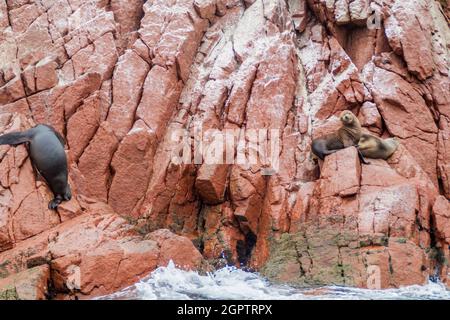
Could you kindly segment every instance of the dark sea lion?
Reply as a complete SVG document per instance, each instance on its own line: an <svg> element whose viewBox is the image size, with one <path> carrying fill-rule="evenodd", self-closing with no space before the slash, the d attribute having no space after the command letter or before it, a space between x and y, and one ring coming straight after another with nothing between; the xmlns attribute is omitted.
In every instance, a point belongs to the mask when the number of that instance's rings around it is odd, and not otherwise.
<svg viewBox="0 0 450 320"><path fill-rule="evenodd" d="M375 159L382 159L387 160L397 149L400 143L397 138L382 139L372 135L368 134L362 134L360 140L358 144L358 148L365 157Z"/></svg>
<svg viewBox="0 0 450 320"><path fill-rule="evenodd" d="M67 201L71 199L71 190L68 181L68 177L67 160L64 148L65 143L63 138L55 129L50 126L41 124L22 132L13 132L0 136L0 145L9 145L16 146L20 144L27 143L31 160L34 168L46 181L54 195L54 199L49 202L48 207L53 210L57 208L60 203L65 200Z"/></svg>
<svg viewBox="0 0 450 320"><path fill-rule="evenodd" d="M312 140L312 152L318 157L323 160L327 156L341 149L353 146L357 147L362 133L361 125L358 119L351 111L346 110L341 113L340 118L342 125L337 132ZM358 153L362 163L369 164L364 158L360 151L358 149Z"/></svg>

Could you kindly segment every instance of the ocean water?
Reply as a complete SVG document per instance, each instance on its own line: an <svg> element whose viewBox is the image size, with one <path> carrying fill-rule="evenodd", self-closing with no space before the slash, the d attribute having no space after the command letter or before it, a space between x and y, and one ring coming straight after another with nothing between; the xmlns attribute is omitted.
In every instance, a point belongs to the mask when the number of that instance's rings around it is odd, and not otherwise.
<svg viewBox="0 0 450 320"><path fill-rule="evenodd" d="M442 283L431 282L424 286L410 286L397 289L373 290L331 286L311 289L300 289L284 285L273 284L258 274L231 267L224 268L206 275L201 275L193 271L186 271L176 268L172 262L166 267L158 268L148 276L134 285L114 294L97 298L101 300L112 300L135 299L142 300L175 299L200 300L219 299L232 300L236 299L255 300L314 300L329 299L336 300L342 299L367 300L376 300L380 299L387 300L395 299L408 300L450 300L450 291L447 291Z"/></svg>

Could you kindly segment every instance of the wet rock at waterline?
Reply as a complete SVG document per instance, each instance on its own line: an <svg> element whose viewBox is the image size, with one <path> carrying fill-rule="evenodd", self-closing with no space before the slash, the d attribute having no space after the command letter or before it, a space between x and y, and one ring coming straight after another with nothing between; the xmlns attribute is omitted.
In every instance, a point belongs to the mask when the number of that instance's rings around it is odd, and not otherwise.
<svg viewBox="0 0 450 320"><path fill-rule="evenodd" d="M188 270L201 270L206 266L201 255L189 239L174 234L168 230L159 230L148 234L144 236L139 228L131 225L123 218L114 213L107 205L96 203L83 208L83 212L77 217L65 222L34 237L22 241L12 249L0 253L1 269L1 275L4 281L0 280L0 291L11 292L10 283L16 283L17 299L23 299L20 293L22 282L26 282L26 277L32 277L34 273L28 269L36 266L49 269L51 273L47 275L45 282L51 284L51 291L47 290L35 296L43 297L44 292L47 297L56 298L64 298L75 297L83 299L114 292L124 287L131 285L158 267L167 266L170 260L181 268ZM28 284L30 286L43 286L40 282L36 281Z"/></svg>
<svg viewBox="0 0 450 320"><path fill-rule="evenodd" d="M0 147L0 279L7 279L42 265L50 268L49 290L43 290L45 298L89 297L113 292L135 282L171 259L190 268L204 268L204 258L214 265L248 265L277 281L299 284L339 284L362 287L378 285L384 288L425 283L428 277L438 274L448 285L448 202L450 198L450 95L448 74L450 33L441 1L409 0L374 2L369 13L366 1L337 1L332 4L317 0L196 1L192 0L162 1L93 1L85 3L74 1L0 1L0 133L27 129L38 123L49 123L66 137L70 179L74 197L55 212L46 209L51 194L45 184L36 179L25 147ZM372 160L370 165L361 165L354 148L343 150L317 164L310 156L311 139L335 130L340 111L349 109L359 118L365 131L383 138L397 137L401 145L389 160ZM251 163L238 151L239 141L251 146L259 132L277 158L267 162L260 158ZM215 150L221 132L233 135L231 150ZM198 150L198 128L202 128L202 149ZM222 157L223 163L208 163L208 158Z"/></svg>
<svg viewBox="0 0 450 320"><path fill-rule="evenodd" d="M48 265L44 265L35 267L12 275L6 278L0 280L0 300L44 300L48 298L49 291L48 284L49 284L50 272Z"/></svg>
<svg viewBox="0 0 450 320"><path fill-rule="evenodd" d="M257 274L232 267L221 268L209 274L201 274L176 268L172 263L165 267L159 268L137 283L114 294L98 297L99 300L119 300L132 299L145 300L178 299L207 300L211 299L222 300L345 300L446 300L450 299L450 293L442 283L430 282L422 286L416 285L393 289L376 290L339 286L325 286L309 288L301 288L297 286L279 285L269 281Z"/></svg>

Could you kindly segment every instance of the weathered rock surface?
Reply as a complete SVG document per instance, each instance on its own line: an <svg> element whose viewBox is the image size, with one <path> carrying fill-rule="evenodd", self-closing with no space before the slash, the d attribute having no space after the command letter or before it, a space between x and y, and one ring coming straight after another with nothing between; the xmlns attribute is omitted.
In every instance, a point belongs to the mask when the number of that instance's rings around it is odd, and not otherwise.
<svg viewBox="0 0 450 320"><path fill-rule="evenodd" d="M27 272L27 268L37 265L44 265L50 268L51 272L49 279L53 286L52 295L58 297L62 295L73 297L86 298L110 293L132 284L158 267L166 266L171 259L179 267L189 269L197 269L202 267L203 259L201 255L189 239L175 235L167 230L156 231L147 235L146 240L139 232L139 228L131 225L124 219L117 215L106 204L97 203L86 206L81 215L44 232L36 236L20 242L17 246L0 254L2 263L1 277L10 277L19 272Z"/></svg>
<svg viewBox="0 0 450 320"><path fill-rule="evenodd" d="M323 165L321 177L315 186L309 205L300 212L298 220L291 220L291 225L296 224L296 231L283 235L272 243L272 254L263 270L271 278L282 281L287 280L302 284L324 284L349 285L369 288L370 268L378 268L381 287L396 287L402 284L426 283L431 265L425 249L430 249L429 234L430 227L418 217L430 215L429 207L426 212L421 212L419 187L413 179L403 175L401 171L390 166L383 160L372 160L370 165L360 165L355 148L348 148L327 157ZM328 179L329 172L335 172L334 178L344 182L338 184ZM408 170L421 170L417 163L409 166Z"/></svg>
<svg viewBox="0 0 450 320"><path fill-rule="evenodd" d="M0 133L27 129L37 123L50 123L65 136L74 199L53 212L46 208L52 195L44 182L36 181L26 147L0 146L0 281L8 281L8 296L22 298L16 284L28 277L27 269L48 264L50 292L37 284L30 298L90 297L118 290L172 259L179 265L195 268L202 264L202 256L215 263L245 264L263 271L270 279L301 284L339 284L368 287L375 269L381 288L424 283L429 275L439 274L448 285L450 172L450 105L448 8L441 8L442 1L414 0L369 1L279 0L238 1L234 0L74 1L0 1ZM339 125L336 115L347 109L357 114L365 130L381 137L397 137L402 145L388 161L372 160L370 165L361 165L354 147L343 150L316 164L310 157L311 138L334 131ZM234 144L228 153L217 155L230 162L209 163L220 130L232 130L235 141L252 142L251 129L273 129L280 138L278 171L261 162L242 162ZM204 136L203 154L185 142L195 142L199 126Z"/></svg>
<svg viewBox="0 0 450 320"><path fill-rule="evenodd" d="M440 272L441 278L446 285L450 288L450 267L449 263L450 255L450 234L449 230L450 218L450 202L441 195L436 201L433 208L434 226L436 233L438 243L437 245L437 249L438 258L442 265Z"/></svg>
<svg viewBox="0 0 450 320"><path fill-rule="evenodd" d="M48 293L48 285L50 277L50 269L47 265L43 265L14 274L9 277L0 280L0 300L46 300Z"/></svg>

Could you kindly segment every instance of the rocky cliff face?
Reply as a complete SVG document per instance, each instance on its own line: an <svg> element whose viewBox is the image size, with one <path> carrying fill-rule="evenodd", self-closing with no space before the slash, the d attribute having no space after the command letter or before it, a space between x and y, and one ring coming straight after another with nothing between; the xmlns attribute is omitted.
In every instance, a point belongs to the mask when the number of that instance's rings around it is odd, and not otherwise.
<svg viewBox="0 0 450 320"><path fill-rule="evenodd" d="M412 0L168 0L91 0L0 0L0 129L2 133L29 128L37 123L49 123L65 136L70 169L70 181L75 197L55 212L46 209L51 196L45 184L36 180L25 147L0 147L0 276L9 287L5 295L21 298L21 280L29 274L40 284L28 297L45 297L44 291L62 298L74 293L83 298L115 291L172 259L179 265L198 269L206 258L212 265L243 264L259 269L274 280L300 284L339 284L368 287L374 269L382 288L425 283L429 275L438 275L450 285L448 264L450 239L450 106L448 6L442 1ZM271 129L280 131L279 170L269 176L262 164L212 164L190 161L175 163L172 158L180 143L171 138L174 131L184 129L191 133L199 122L204 129L232 130ZM402 145L389 161L375 160L369 165L361 165L353 147L327 157L321 167L310 158L310 141L315 137L337 128L336 115L347 109L354 111L367 131L383 137L396 136ZM74 269L81 277L74 285Z"/></svg>

